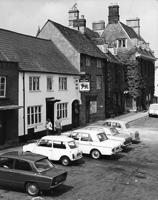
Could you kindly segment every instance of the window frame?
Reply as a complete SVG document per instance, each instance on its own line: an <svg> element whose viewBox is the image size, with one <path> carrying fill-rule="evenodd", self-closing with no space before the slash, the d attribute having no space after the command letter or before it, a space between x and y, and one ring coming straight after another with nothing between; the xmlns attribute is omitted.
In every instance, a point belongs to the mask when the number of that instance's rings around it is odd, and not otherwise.
<svg viewBox="0 0 158 200"><path fill-rule="evenodd" d="M57 106L57 117L59 117L63 119L66 119L68 116L68 103L66 102L64 103L58 103Z"/></svg>
<svg viewBox="0 0 158 200"><path fill-rule="evenodd" d="M68 86L67 81L67 77L63 76L60 76L59 79L59 90L62 91L66 91L67 89L67 84Z"/></svg>
<svg viewBox="0 0 158 200"><path fill-rule="evenodd" d="M102 76L101 75L97 75L96 78L96 88L97 90L101 90L102 88Z"/></svg>
<svg viewBox="0 0 158 200"><path fill-rule="evenodd" d="M40 76L29 76L29 91L31 92L36 91L34 92L39 91L40 91Z"/></svg>
<svg viewBox="0 0 158 200"><path fill-rule="evenodd" d="M53 82L55 81L53 80L53 76L47 76L47 91L53 91ZM50 82L49 82L50 79ZM49 84L50 83L50 84Z"/></svg>
<svg viewBox="0 0 158 200"><path fill-rule="evenodd" d="M35 106L28 106L27 109L27 125L29 126L33 125L40 124L42 120L41 117L42 119L42 113L41 109L42 111L42 107L41 105L37 105Z"/></svg>
<svg viewBox="0 0 158 200"><path fill-rule="evenodd" d="M5 98L6 96L6 76L0 76L0 98ZM4 79L4 83L2 83L2 79ZM4 95L1 95L1 91L3 94ZM2 87L2 88L1 89L1 87Z"/></svg>

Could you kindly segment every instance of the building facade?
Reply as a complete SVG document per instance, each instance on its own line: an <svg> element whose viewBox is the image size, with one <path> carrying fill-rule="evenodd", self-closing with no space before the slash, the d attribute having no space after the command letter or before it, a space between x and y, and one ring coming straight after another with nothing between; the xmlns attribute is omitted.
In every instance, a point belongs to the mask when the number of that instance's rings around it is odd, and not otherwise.
<svg viewBox="0 0 158 200"><path fill-rule="evenodd" d="M81 96L80 113L80 125L88 123L94 121L98 119L104 119L106 111L105 106L105 80L106 60L106 56L95 44L87 35L87 31L89 31L86 26L86 21L82 15L79 19L79 12L76 8L72 8L69 12L69 28L50 20L48 20L36 37L41 38L50 39L60 50L71 63L80 73L80 92ZM85 87L82 88L83 84Z"/></svg>

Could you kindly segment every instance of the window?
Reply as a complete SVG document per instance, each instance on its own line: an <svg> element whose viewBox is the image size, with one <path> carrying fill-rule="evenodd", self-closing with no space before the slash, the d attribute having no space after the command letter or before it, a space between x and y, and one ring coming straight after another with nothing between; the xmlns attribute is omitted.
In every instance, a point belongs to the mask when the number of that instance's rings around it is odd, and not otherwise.
<svg viewBox="0 0 158 200"><path fill-rule="evenodd" d="M21 160L16 160L15 165L15 169L20 170L28 171L32 171L32 169L29 163L25 161Z"/></svg>
<svg viewBox="0 0 158 200"><path fill-rule="evenodd" d="M6 97L6 77L2 76L0 76L0 97Z"/></svg>
<svg viewBox="0 0 158 200"><path fill-rule="evenodd" d="M127 44L126 43L127 39L119 39L117 45L117 47L126 47Z"/></svg>
<svg viewBox="0 0 158 200"><path fill-rule="evenodd" d="M97 112L97 101L90 101L90 114L98 113Z"/></svg>
<svg viewBox="0 0 158 200"><path fill-rule="evenodd" d="M101 60L97 59L97 68L101 68L102 66Z"/></svg>
<svg viewBox="0 0 158 200"><path fill-rule="evenodd" d="M59 141L54 141L53 144L53 148L66 149L66 147L64 143Z"/></svg>
<svg viewBox="0 0 158 200"><path fill-rule="evenodd" d="M33 77L29 77L29 90L32 91L39 91L39 83L40 77L36 76L31 76Z"/></svg>
<svg viewBox="0 0 158 200"><path fill-rule="evenodd" d="M48 76L47 79L47 91L52 91L53 89L53 77L52 76Z"/></svg>
<svg viewBox="0 0 158 200"><path fill-rule="evenodd" d="M67 107L68 103L59 103L61 104L57 104L57 117L63 118L67 118L67 113L68 115L67 111Z"/></svg>
<svg viewBox="0 0 158 200"><path fill-rule="evenodd" d="M43 139L39 141L41 142L38 143L38 146L47 147L52 147L52 141L50 140Z"/></svg>
<svg viewBox="0 0 158 200"><path fill-rule="evenodd" d="M96 76L96 89L98 90L102 88L102 76Z"/></svg>
<svg viewBox="0 0 158 200"><path fill-rule="evenodd" d="M41 106L30 106L32 107L28 107L27 110L27 119L28 125L31 125L41 123Z"/></svg>
<svg viewBox="0 0 158 200"><path fill-rule="evenodd" d="M81 141L92 141L92 140L89 134L83 133L81 135Z"/></svg>
<svg viewBox="0 0 158 200"><path fill-rule="evenodd" d="M1 158L0 159L0 167L2 167L8 169L12 169L13 168L13 164L14 160L10 158L7 158L3 157Z"/></svg>
<svg viewBox="0 0 158 200"><path fill-rule="evenodd" d="M107 140L108 140L108 138L105 133L101 133L97 134L97 136L100 142Z"/></svg>
<svg viewBox="0 0 158 200"><path fill-rule="evenodd" d="M65 77L59 77L59 90L67 90L67 78Z"/></svg>
<svg viewBox="0 0 158 200"><path fill-rule="evenodd" d="M86 57L86 66L90 66L91 65L90 60L90 58L88 57Z"/></svg>

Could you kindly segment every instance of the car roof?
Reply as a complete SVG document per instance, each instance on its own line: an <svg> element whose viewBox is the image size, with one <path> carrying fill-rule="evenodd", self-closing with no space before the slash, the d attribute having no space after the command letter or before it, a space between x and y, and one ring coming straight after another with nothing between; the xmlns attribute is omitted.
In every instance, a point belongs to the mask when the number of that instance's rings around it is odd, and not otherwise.
<svg viewBox="0 0 158 200"><path fill-rule="evenodd" d="M123 123L127 123L125 121L116 119L110 119L103 121L106 122L112 122Z"/></svg>
<svg viewBox="0 0 158 200"><path fill-rule="evenodd" d="M49 136L45 136L40 139L42 139L55 140L65 142L69 142L73 140L73 139L63 135L58 136L48 135Z"/></svg>
<svg viewBox="0 0 158 200"><path fill-rule="evenodd" d="M72 132L78 132L82 133L80 132L84 133L88 133L92 134L101 133L102 132L100 128L97 129L99 130L93 129L95 130L91 130L84 128L86 129L82 128L80 129L75 130Z"/></svg>
<svg viewBox="0 0 158 200"><path fill-rule="evenodd" d="M16 159L19 159L27 161L35 162L39 160L41 160L45 158L47 158L47 157L42 155L36 154L30 152L16 151L8 151L8 152L1 154L0 157L6 156L5 157Z"/></svg>

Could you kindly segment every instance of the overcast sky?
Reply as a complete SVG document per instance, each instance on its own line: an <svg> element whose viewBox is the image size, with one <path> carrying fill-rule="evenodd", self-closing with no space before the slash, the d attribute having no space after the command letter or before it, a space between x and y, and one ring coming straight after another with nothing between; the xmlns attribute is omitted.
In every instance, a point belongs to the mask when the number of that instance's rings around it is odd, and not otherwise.
<svg viewBox="0 0 158 200"><path fill-rule="evenodd" d="M81 15L84 15L87 21L87 26L92 29L92 21L104 20L107 25L108 13L108 6L117 3L120 8L120 21L126 24L126 19L136 18L136 17L140 18L141 34L145 41L150 43L150 47L155 51L155 56L158 57L158 0L0 0L0 28L6 29L29 35L35 35L39 26L42 27L48 19L50 19L56 22L66 26L68 25L68 11L76 2Z"/></svg>

